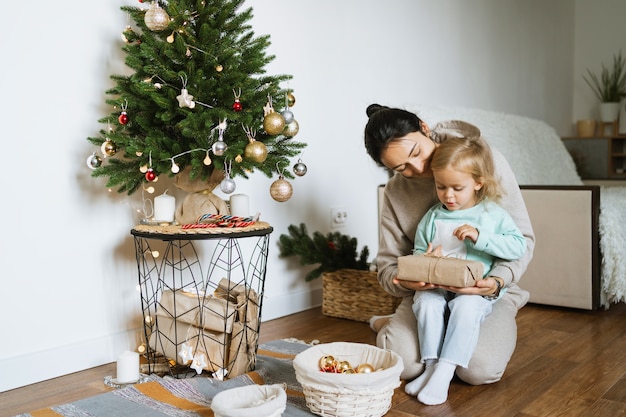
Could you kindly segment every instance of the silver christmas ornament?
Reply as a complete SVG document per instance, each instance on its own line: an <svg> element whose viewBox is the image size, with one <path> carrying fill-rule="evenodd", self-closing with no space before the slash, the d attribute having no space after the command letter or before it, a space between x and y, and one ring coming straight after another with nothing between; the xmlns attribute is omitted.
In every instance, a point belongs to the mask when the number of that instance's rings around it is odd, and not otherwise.
<svg viewBox="0 0 626 417"><path fill-rule="evenodd" d="M220 187L221 191L227 194L230 194L235 191L236 187L236 185L235 181L228 176L220 183Z"/></svg>
<svg viewBox="0 0 626 417"><path fill-rule="evenodd" d="M281 112L286 124L289 124L294 118L294 114L288 109L286 109Z"/></svg>
<svg viewBox="0 0 626 417"><path fill-rule="evenodd" d="M93 154L89 156L86 160L86 162L87 166L91 169L95 169L101 166L102 162L102 160L99 156L94 153Z"/></svg>
<svg viewBox="0 0 626 417"><path fill-rule="evenodd" d="M220 156L224 154L228 147L226 143L222 140L218 140L212 145L212 149L213 153L217 156Z"/></svg>
<svg viewBox="0 0 626 417"><path fill-rule="evenodd" d="M301 159L299 159L297 163L293 166L293 171L295 175L300 176L304 176L307 172L307 166L303 163Z"/></svg>

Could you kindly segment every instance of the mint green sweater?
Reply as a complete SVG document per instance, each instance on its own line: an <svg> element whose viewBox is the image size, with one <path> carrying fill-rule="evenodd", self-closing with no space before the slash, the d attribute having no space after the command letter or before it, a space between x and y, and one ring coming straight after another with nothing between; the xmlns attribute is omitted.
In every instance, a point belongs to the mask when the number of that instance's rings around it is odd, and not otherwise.
<svg viewBox="0 0 626 417"><path fill-rule="evenodd" d="M415 240L414 253L425 253L430 242L442 242L443 256L454 256L470 260L478 261L484 263L484 276L488 275L496 258L500 258L509 261L518 259L524 254L526 247L526 240L507 211L503 209L495 203L488 201L484 201L468 209L449 211L442 203L435 204L424 216L418 225ZM466 239L461 243L450 231L467 223L478 230L479 234L476 242ZM443 231L442 225L447 225L445 235L442 237ZM446 244L451 241L451 245ZM459 245L455 245L458 241Z"/></svg>

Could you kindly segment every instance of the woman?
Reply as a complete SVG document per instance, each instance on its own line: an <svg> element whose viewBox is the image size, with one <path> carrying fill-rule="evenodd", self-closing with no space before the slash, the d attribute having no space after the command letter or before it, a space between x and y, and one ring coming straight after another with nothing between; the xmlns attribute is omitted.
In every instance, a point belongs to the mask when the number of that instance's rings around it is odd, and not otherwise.
<svg viewBox="0 0 626 417"><path fill-rule="evenodd" d="M397 258L412 253L417 223L436 201L433 177L429 162L437 145L449 137L480 137L479 129L468 123L457 121L439 123L431 128L415 114L404 110L372 104L366 109L369 120L365 128L365 146L368 153L376 163L396 173L385 186L380 223L380 239L377 259L379 283L388 293L404 298L396 312L379 331L377 337L377 346L393 350L402 357L404 364L403 379L413 379L423 372L416 329L417 325L412 306L414 292L436 288L438 286L421 282L397 281ZM458 368L455 373L461 380L474 385L492 383L500 380L515 348L517 335L515 317L518 310L528 301L528 293L516 285L531 259L534 246L534 234L520 190L510 166L500 153L492 149L496 173L506 194L501 201L501 206L508 211L526 239L527 252L517 261L497 261L486 279L478 281L475 287L451 289L458 294L492 296L504 288L508 289L493 306L492 313L482 322L476 348L467 368Z"/></svg>

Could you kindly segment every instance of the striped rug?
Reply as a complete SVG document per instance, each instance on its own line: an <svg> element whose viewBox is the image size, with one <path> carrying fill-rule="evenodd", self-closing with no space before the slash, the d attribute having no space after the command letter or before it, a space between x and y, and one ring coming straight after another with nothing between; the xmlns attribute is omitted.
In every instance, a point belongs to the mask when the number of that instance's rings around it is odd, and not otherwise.
<svg viewBox="0 0 626 417"><path fill-rule="evenodd" d="M296 380L292 364L293 356L310 346L302 343L281 340L266 343L259 347L255 370L226 381L219 381L202 376L186 379L178 379L167 377L150 376L150 381L63 405L46 408L19 415L21 417L124 417L169 416L178 417L197 416L214 417L210 406L211 400L218 392L232 388L255 384L272 384L281 383L285 384L288 398L286 409L282 416L314 416L307 409L301 387Z"/></svg>

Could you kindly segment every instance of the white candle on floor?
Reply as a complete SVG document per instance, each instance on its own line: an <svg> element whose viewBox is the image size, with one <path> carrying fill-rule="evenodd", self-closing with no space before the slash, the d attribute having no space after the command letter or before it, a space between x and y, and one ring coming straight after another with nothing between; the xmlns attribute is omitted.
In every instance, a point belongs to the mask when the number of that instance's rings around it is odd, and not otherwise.
<svg viewBox="0 0 626 417"><path fill-rule="evenodd" d="M230 214L234 216L245 217L249 217L249 197L244 194L235 194L230 197Z"/></svg>
<svg viewBox="0 0 626 417"><path fill-rule="evenodd" d="M129 351L125 351L118 357L117 366L117 383L130 383L135 382L139 380L139 354L135 352Z"/></svg>
<svg viewBox="0 0 626 417"><path fill-rule="evenodd" d="M175 197L168 195L166 190L163 194L154 198L154 220L158 221L169 222L173 222L176 209Z"/></svg>

